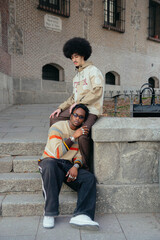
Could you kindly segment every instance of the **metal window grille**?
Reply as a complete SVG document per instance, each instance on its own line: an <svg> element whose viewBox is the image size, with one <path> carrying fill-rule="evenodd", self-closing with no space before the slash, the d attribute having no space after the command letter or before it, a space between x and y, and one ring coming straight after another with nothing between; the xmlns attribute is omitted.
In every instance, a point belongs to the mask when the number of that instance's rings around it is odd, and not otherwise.
<svg viewBox="0 0 160 240"><path fill-rule="evenodd" d="M105 76L106 80L106 84L113 85L115 85L115 75L113 73L109 72L108 73L107 72Z"/></svg>
<svg viewBox="0 0 160 240"><path fill-rule="evenodd" d="M149 38L159 41L160 41L160 0L150 0L149 3Z"/></svg>
<svg viewBox="0 0 160 240"><path fill-rule="evenodd" d="M41 10L42 10L53 13L59 15L63 16L64 17L69 17L70 15L70 0L39 0L39 4L37 8Z"/></svg>
<svg viewBox="0 0 160 240"><path fill-rule="evenodd" d="M43 65L42 72L42 79L46 80L50 80L59 81L59 70L55 67L49 64L48 64L44 66Z"/></svg>
<svg viewBox="0 0 160 240"><path fill-rule="evenodd" d="M155 88L155 81L151 76L148 80L148 83L153 87L151 88Z"/></svg>
<svg viewBox="0 0 160 240"><path fill-rule="evenodd" d="M104 0L104 28L110 29L121 32L123 33L125 30L125 0Z"/></svg>

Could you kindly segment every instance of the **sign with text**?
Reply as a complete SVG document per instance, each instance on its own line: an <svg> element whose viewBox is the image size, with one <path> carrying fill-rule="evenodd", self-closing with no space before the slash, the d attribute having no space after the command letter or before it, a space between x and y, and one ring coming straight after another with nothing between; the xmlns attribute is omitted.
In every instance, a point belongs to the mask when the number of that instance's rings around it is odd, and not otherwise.
<svg viewBox="0 0 160 240"><path fill-rule="evenodd" d="M62 20L58 17L53 16L48 14L47 13L44 17L44 26L49 30L51 30L59 32L62 30Z"/></svg>

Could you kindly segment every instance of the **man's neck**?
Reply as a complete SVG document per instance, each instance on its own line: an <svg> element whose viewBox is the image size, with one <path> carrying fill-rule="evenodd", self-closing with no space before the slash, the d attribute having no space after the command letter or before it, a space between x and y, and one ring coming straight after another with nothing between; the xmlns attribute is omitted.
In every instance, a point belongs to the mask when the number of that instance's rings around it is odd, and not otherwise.
<svg viewBox="0 0 160 240"><path fill-rule="evenodd" d="M69 121L69 127L73 130L77 130L80 126L77 127L72 124L70 120Z"/></svg>

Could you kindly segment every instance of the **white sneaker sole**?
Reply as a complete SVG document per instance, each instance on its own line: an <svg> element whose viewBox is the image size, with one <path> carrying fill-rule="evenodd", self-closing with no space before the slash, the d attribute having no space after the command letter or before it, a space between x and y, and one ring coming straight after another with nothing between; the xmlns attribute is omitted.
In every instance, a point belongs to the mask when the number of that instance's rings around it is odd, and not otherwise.
<svg viewBox="0 0 160 240"><path fill-rule="evenodd" d="M77 228L86 230L90 230L95 231L99 230L99 226L98 225L94 225L86 224L81 225L74 223L70 223L70 224L73 228Z"/></svg>
<svg viewBox="0 0 160 240"><path fill-rule="evenodd" d="M55 227L53 226L49 226L51 227L46 226L42 226L46 229L51 229Z"/></svg>

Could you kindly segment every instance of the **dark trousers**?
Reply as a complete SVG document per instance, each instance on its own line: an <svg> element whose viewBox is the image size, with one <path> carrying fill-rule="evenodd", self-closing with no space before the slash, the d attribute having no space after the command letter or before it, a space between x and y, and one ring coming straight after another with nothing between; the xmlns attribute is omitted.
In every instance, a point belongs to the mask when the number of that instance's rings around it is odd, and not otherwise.
<svg viewBox="0 0 160 240"><path fill-rule="evenodd" d="M90 170L93 171L93 163L92 158L93 152L92 154L93 143L91 139L91 127L93 126L97 119L98 118L97 115L91 114L90 113L87 119L84 123L88 128L89 130L89 134L87 135L81 135L78 140L79 145L81 154L82 156L82 160L84 165L83 167L87 169L89 167ZM50 119L50 126L58 121L67 120L69 120L70 115L69 110L69 108L60 113L59 117L55 117Z"/></svg>
<svg viewBox="0 0 160 240"><path fill-rule="evenodd" d="M76 180L68 183L67 181L66 174L73 165L70 161L61 159L57 159L45 158L39 164L39 168L42 178L42 185L43 193L45 200L45 216L57 216L59 213L59 195L63 181L65 183L74 190L78 193L78 197L77 204L76 208L74 212L74 216L81 214L85 214L94 219L96 199L96 180L94 175L88 171L84 169L78 169L78 175Z"/></svg>

